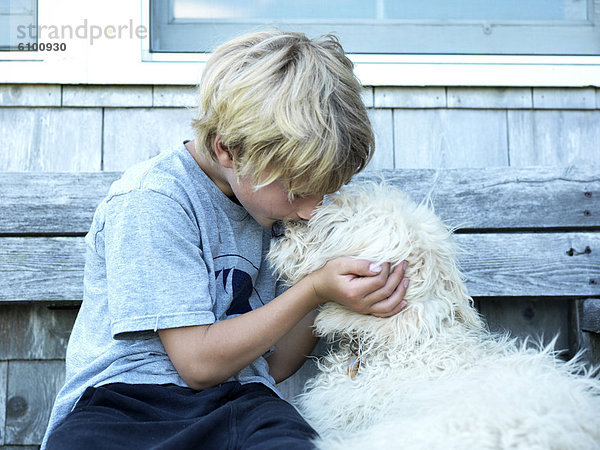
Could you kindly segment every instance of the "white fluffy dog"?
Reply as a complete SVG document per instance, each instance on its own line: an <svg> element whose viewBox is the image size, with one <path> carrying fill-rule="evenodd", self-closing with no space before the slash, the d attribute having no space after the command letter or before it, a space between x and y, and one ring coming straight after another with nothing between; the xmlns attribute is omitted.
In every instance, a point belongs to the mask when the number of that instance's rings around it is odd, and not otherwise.
<svg viewBox="0 0 600 450"><path fill-rule="evenodd" d="M328 449L600 449L600 380L588 372L576 361L564 362L549 348L528 348L505 336L490 334L474 308L457 267L456 248L449 230L426 204L417 205L402 192L383 184L364 183L352 185L329 197L308 223L287 223L284 236L274 243L270 256L274 269L291 285L337 256L353 256L379 262L408 262L407 276L411 281L406 295L407 307L392 318L381 318L355 313L334 303L327 303L319 312L315 325L317 333L336 342L329 353L319 361L319 375L307 382L304 393L299 397L299 409L321 436L316 446Z"/></svg>

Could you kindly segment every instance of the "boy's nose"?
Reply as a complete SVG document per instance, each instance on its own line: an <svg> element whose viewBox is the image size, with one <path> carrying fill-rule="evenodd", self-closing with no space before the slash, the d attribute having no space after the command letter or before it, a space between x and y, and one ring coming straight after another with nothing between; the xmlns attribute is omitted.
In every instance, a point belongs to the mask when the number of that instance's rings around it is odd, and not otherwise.
<svg viewBox="0 0 600 450"><path fill-rule="evenodd" d="M312 216L316 207L322 203L323 197L321 196L316 196L308 198L302 199L302 203L300 204L298 209L296 213L299 218L303 220L309 220Z"/></svg>

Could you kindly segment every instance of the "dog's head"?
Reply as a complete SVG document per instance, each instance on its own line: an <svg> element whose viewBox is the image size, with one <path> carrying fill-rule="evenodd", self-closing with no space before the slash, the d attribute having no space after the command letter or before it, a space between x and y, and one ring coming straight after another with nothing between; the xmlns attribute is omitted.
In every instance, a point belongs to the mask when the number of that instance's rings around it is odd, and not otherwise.
<svg viewBox="0 0 600 450"><path fill-rule="evenodd" d="M457 265L457 247L452 238L452 232L435 214L430 206L413 202L401 191L383 183L356 183L343 188L340 192L330 195L308 222L292 222L285 225L285 234L274 243L269 254L270 261L276 273L290 286L308 274L320 268L329 260L342 256L351 256L376 262L389 262L395 265L404 260L408 261L406 276L411 280L405 296L408 306L394 317L384 319L359 314L333 303L328 303L322 309L316 321L317 332L322 335L332 335L354 339L373 333L380 339L384 336L431 334L444 327L460 323L469 328L481 329L482 322L473 307Z"/></svg>

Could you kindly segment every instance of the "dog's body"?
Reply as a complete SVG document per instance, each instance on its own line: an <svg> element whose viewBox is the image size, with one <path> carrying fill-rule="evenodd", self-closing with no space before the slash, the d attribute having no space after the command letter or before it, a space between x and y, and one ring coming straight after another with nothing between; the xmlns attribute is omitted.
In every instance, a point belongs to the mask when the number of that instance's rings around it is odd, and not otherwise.
<svg viewBox="0 0 600 450"><path fill-rule="evenodd" d="M384 319L355 313L336 304L328 303L321 309L315 324L318 335L337 341L334 349L319 362L320 374L308 382L299 400L299 409L321 435L319 448L486 449L600 449L600 380L585 372L577 361L562 362L551 349L534 349L503 336L489 333L473 307L456 264L456 248L449 230L426 205L416 205L401 192L383 185L364 184L349 187L329 197L308 224L288 223L284 237L274 244L269 257L275 269L290 285L337 256L353 256L373 261L398 263L407 259L410 285L405 297L409 305L396 316Z"/></svg>

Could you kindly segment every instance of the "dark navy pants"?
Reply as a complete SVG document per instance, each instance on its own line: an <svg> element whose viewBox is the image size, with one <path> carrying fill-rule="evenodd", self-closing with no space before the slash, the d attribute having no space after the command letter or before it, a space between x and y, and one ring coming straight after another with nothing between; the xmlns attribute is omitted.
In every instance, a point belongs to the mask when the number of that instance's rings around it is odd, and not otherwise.
<svg viewBox="0 0 600 450"><path fill-rule="evenodd" d="M53 432L48 439L47 448L65 450L123 449L127 450L142 449L311 449L316 433L290 404L279 398L267 387L259 383L242 384L235 382L229 382L201 391L170 385L142 385L112 384L86 390L74 409Z"/></svg>

